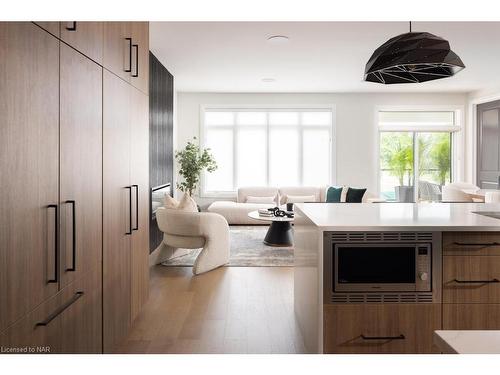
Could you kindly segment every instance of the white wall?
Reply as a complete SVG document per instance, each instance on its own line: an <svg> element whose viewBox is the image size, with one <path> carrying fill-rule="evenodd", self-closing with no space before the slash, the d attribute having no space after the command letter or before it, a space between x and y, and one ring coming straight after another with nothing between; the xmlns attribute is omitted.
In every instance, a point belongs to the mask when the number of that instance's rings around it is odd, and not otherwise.
<svg viewBox="0 0 500 375"><path fill-rule="evenodd" d="M336 109L336 171L336 184L366 187L373 192L378 192L377 169L377 145L378 141L375 115L377 106L410 106L441 105L460 106L465 110L467 102L467 94L391 94L343 93L291 94L199 93L178 92L177 97L177 106L176 149L183 147L188 140L195 136L199 139L200 135L200 105L207 105L274 105L335 105Z"/></svg>

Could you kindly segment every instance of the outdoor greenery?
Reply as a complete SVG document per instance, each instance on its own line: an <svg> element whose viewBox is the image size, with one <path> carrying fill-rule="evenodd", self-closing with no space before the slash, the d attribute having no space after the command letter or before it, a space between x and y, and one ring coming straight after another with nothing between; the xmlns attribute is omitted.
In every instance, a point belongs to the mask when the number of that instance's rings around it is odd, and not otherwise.
<svg viewBox="0 0 500 375"><path fill-rule="evenodd" d="M175 153L175 157L180 166L179 173L183 178L183 182L177 183L177 188L182 191L192 195L193 190L195 190L199 182L200 176L203 170L206 170L211 173L217 169L217 164L208 147L200 151L200 147L196 144L196 137L193 137L193 142L188 141L184 149Z"/></svg>
<svg viewBox="0 0 500 375"><path fill-rule="evenodd" d="M450 179L451 153L450 137L449 133L419 133L417 139L418 139L419 161L418 165L419 177L423 177L431 180L443 185ZM381 151L381 168L388 171L392 175L398 179L400 186L411 186L413 183L413 134L409 132L394 132L392 133L382 133L380 149Z"/></svg>

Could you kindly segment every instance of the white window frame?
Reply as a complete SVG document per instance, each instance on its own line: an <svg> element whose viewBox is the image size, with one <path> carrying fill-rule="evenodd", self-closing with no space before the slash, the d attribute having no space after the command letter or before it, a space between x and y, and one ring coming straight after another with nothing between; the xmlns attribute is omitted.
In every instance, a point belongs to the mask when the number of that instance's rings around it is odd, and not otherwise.
<svg viewBox="0 0 500 375"><path fill-rule="evenodd" d="M298 105L294 104L290 105L226 105L202 104L200 107L199 120L200 124L199 137L201 147L205 147L205 133L206 129L205 120L205 111L263 111L261 112L285 111L295 112L308 110L315 111L320 111L322 110L331 112L332 123L330 129L330 155L331 167L329 173L329 183L333 186L336 182L336 116L336 108L334 104L316 105ZM200 178L200 183L199 196L203 198L234 198L238 195L236 190L227 192L217 191L211 191L207 192L205 188L206 184L204 173ZM236 148L237 146L236 136L236 132L233 133L233 178L235 182L237 178ZM302 144L301 142L298 158L302 159ZM266 154L269 155L269 139L267 139ZM269 181L269 171L266 166L267 181ZM320 128L327 128L325 125ZM304 176L301 171L300 176ZM303 163L300 163L300 169Z"/></svg>
<svg viewBox="0 0 500 375"><path fill-rule="evenodd" d="M440 132L450 132L452 137L451 174L451 182L463 181L465 172L464 153L465 147L464 138L465 106L461 105L436 105L396 106L384 106L375 106L374 123L376 130L376 139L375 156L377 168L377 196L380 196L380 180L381 176L380 165L380 133L394 131L421 132L429 131ZM419 127L419 130L414 130L410 127L385 126L380 126L379 121L379 112L386 112L454 112L454 126L439 126ZM416 183L413 190L416 198L418 195L418 187ZM418 159L413 162L418 164Z"/></svg>

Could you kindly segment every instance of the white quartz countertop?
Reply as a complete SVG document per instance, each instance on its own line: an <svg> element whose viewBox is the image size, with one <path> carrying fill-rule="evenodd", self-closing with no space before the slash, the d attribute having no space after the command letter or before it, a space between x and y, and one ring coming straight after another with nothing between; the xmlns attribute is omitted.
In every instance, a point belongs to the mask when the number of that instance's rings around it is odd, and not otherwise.
<svg viewBox="0 0 500 375"><path fill-rule="evenodd" d="M500 331L496 330L438 330L434 332L434 343L443 353L452 354L500 354Z"/></svg>
<svg viewBox="0 0 500 375"><path fill-rule="evenodd" d="M500 212L500 204L468 203L343 203L336 204L327 203L301 203L295 204L296 216L296 222L300 223L300 215L306 216L320 229L326 231L334 230L341 231L399 230L436 231L500 231L500 219L488 217L472 213L474 211L483 211L487 212L496 211Z"/></svg>

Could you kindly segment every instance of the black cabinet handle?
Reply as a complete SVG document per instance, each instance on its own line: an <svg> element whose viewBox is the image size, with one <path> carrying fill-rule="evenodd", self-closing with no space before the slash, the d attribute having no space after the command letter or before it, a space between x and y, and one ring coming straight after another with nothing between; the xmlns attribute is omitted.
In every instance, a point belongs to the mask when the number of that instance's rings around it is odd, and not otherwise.
<svg viewBox="0 0 500 375"><path fill-rule="evenodd" d="M136 207L136 223L134 228L131 229L133 230L138 230L139 228L139 221L138 217L139 213L139 206L138 202L139 196L139 186L136 184L135 184L131 186L136 188L136 202L135 200Z"/></svg>
<svg viewBox="0 0 500 375"><path fill-rule="evenodd" d="M44 321L36 323L36 326L46 326L59 315L65 310L78 300L80 298L84 295L84 291L79 291L65 304L63 305L47 317Z"/></svg>
<svg viewBox="0 0 500 375"><path fill-rule="evenodd" d="M133 44L132 47L135 48L136 51L135 56L135 61L136 69L135 74L132 74L132 77L138 77L138 71L139 73L138 64L138 44Z"/></svg>
<svg viewBox="0 0 500 375"><path fill-rule="evenodd" d="M458 242L454 242L454 245L461 246L479 246L486 247L499 246L500 244L500 243L496 242L484 243L468 243Z"/></svg>
<svg viewBox="0 0 500 375"><path fill-rule="evenodd" d="M474 283L478 284L495 283L499 283L500 281L500 280L497 279L496 278L489 280L462 280L454 279L453 281L456 283Z"/></svg>
<svg viewBox="0 0 500 375"><path fill-rule="evenodd" d="M364 340L400 340L405 339L405 335L401 334L397 336L366 336L362 334L361 337Z"/></svg>
<svg viewBox="0 0 500 375"><path fill-rule="evenodd" d="M132 38L124 38L128 41L129 47L129 65L128 69L125 69L125 72L131 72L132 70Z"/></svg>
<svg viewBox="0 0 500 375"><path fill-rule="evenodd" d="M54 273L53 278L48 280L48 283L58 283L59 256L58 251L59 245L58 247L59 240L58 219L58 205L54 204L50 204L47 208L54 208L55 212L54 227L55 227L54 232L55 230L54 245Z"/></svg>
<svg viewBox="0 0 500 375"><path fill-rule="evenodd" d="M76 21L72 21L72 26L68 27L69 26L66 26L66 30L71 31L76 31L77 27L77 23Z"/></svg>
<svg viewBox="0 0 500 375"><path fill-rule="evenodd" d="M68 200L65 202L72 205L72 265L70 268L66 268L66 271L76 271L76 208L75 201L73 200Z"/></svg>
<svg viewBox="0 0 500 375"><path fill-rule="evenodd" d="M132 186L128 186L125 188L129 190L129 226L130 230L125 233L127 235L131 235L132 233Z"/></svg>

